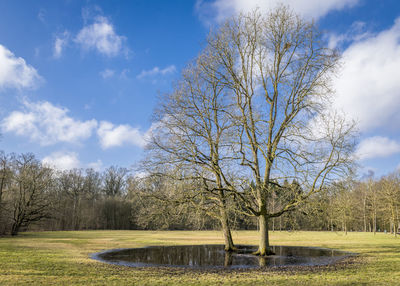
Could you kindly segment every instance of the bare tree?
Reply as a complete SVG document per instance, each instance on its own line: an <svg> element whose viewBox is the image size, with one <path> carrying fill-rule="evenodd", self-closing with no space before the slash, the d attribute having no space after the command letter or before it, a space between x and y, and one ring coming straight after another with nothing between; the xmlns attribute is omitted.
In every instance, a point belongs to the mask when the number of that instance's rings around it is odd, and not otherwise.
<svg viewBox="0 0 400 286"><path fill-rule="evenodd" d="M183 76L183 84L161 104L161 115L157 118L164 131L156 135L152 147L170 155L169 161L179 170L202 180L209 197L220 203L220 210L225 210L224 199L232 197L240 205L238 209L248 215L258 217L260 230L259 256L270 254L268 230L270 219L293 210L313 194L321 190L326 183L348 169L352 162L354 145L353 126L335 111L331 111L328 107L333 94L330 85L332 77L337 69L339 57L336 51L329 49L314 24L303 20L285 7L281 6L264 16L257 10L249 14L242 14L228 21L216 32L210 34L204 54L207 60L198 60ZM271 197L280 193L291 193L290 199L280 206L271 208ZM295 179L304 188L300 191L283 184L285 180Z"/></svg>
<svg viewBox="0 0 400 286"><path fill-rule="evenodd" d="M204 53L183 71L182 78L178 83L173 92L163 97L155 114L157 123L152 133L153 134L149 147L150 155L147 159L147 171L154 175L161 174L179 180L184 180L192 184L186 184L188 196L181 202L187 201L193 204L194 208L201 207L203 211L220 221L225 241L225 251L231 251L234 247L229 223L228 210L228 196L226 192L227 188L225 182L231 179L224 178L233 175L228 171L229 163L232 159L232 148L230 141L232 122L228 114L229 103L224 92L224 84L216 77L204 73L201 67L213 65L211 54Z"/></svg>
<svg viewBox="0 0 400 286"><path fill-rule="evenodd" d="M103 190L103 191L106 196L113 197L124 194L125 192L126 182L128 171L126 168L120 168L113 166L112 166L105 170L103 178L104 183Z"/></svg>
<svg viewBox="0 0 400 286"><path fill-rule="evenodd" d="M17 235L21 227L27 227L32 223L50 217L51 203L49 199L48 199L53 186L52 174L52 170L46 167L43 167L40 162L36 160L32 154L23 154L15 158L14 165L14 172L13 182L10 190L12 199L12 222L11 235Z"/></svg>
<svg viewBox="0 0 400 286"><path fill-rule="evenodd" d="M393 173L381 179L381 193L383 200L386 216L388 218L390 226L390 232L396 236L397 236L397 232L399 228L399 210L400 188L400 178L398 173Z"/></svg>
<svg viewBox="0 0 400 286"><path fill-rule="evenodd" d="M374 234L376 234L377 228L377 222L378 202L378 190L376 182L373 181L371 177L370 177L366 183L365 183L367 191L367 195L370 199L370 203L369 207L372 217L372 230Z"/></svg>
<svg viewBox="0 0 400 286"><path fill-rule="evenodd" d="M335 195L335 198L333 202L333 208L335 211L335 219L339 226L340 225L343 232L347 235L348 230L354 216L354 190L355 182L349 179L343 181L337 182L331 186Z"/></svg>
<svg viewBox="0 0 400 286"><path fill-rule="evenodd" d="M338 65L338 53L329 49L314 24L306 21L294 14L286 7L281 6L265 16L258 11L236 17L222 26L218 32L211 35L208 40L208 48L214 57L215 65L203 67L210 75L215 74L229 89L235 104L231 114L236 126L237 139L233 144L239 156L243 174L250 176L254 183L254 187L239 188L233 184L226 182L246 206L248 215L259 217L260 233L259 255L269 254L268 223L270 218L276 217L294 209L312 194L319 191L327 181L339 172L344 171L351 161L354 144L352 134L354 124L349 124L334 111L328 112L328 103L333 94L330 87L331 79ZM294 178L306 189L302 192L294 194L292 200L273 212L268 207L268 202L271 198L272 186L278 186L282 193L288 190L281 182L285 179Z"/></svg>
<svg viewBox="0 0 400 286"><path fill-rule="evenodd" d="M82 217L87 218L83 220L83 225L87 228L94 229L99 228L100 224L100 220L98 215L98 211L99 203L101 196L101 187L102 181L100 173L90 168L85 170L85 178L83 186L85 197L85 207L82 213Z"/></svg>
<svg viewBox="0 0 400 286"><path fill-rule="evenodd" d="M0 234L4 234L7 230L8 226L8 215L9 211L7 207L7 203L5 199L6 195L5 193L9 188L12 178L12 171L11 167L12 157L11 155L7 155L3 152L0 152Z"/></svg>
<svg viewBox="0 0 400 286"><path fill-rule="evenodd" d="M112 166L104 171L103 176L103 189L104 199L102 207L102 215L106 229L118 229L123 227L125 228L129 227L130 223L130 210L128 204L124 201L127 194L126 186L127 188L127 180L128 170L125 168L121 168Z"/></svg>
<svg viewBox="0 0 400 286"><path fill-rule="evenodd" d="M59 182L61 194L63 200L68 202L67 207L63 209L67 212L62 215L66 221L65 226L69 229L79 230L81 226L81 221L82 217L81 214L83 207L82 202L84 198L85 194L85 190L84 186L85 182L85 177L83 171L80 169L74 169L70 170L67 170L61 173L59 177Z"/></svg>

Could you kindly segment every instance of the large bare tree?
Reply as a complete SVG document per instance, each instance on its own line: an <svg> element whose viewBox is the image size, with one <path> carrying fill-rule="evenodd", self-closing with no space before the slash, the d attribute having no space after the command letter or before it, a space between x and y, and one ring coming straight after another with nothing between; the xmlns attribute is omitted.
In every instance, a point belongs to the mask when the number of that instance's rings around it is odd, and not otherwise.
<svg viewBox="0 0 400 286"><path fill-rule="evenodd" d="M191 174L202 180L210 198L216 197L222 212L226 209L224 202L227 197L233 197L239 206L239 210L249 215L259 217L260 239L258 254L265 255L270 253L268 230L270 219L291 211L313 194L321 190L325 183L346 171L351 164L354 145L354 124L348 124L344 118L328 107L332 97L331 80L338 68L339 58L337 51L329 49L314 24L304 20L285 7L281 6L265 15L256 10L248 14L242 14L228 21L208 37L207 45L203 54L207 60L198 60L183 75L182 84L177 86L161 105L159 123L160 128L152 143L162 153L170 154L169 162L183 172L188 165ZM283 197L290 198L278 207L270 208L273 196ZM283 182L294 178L303 188L296 188Z"/></svg>
<svg viewBox="0 0 400 286"><path fill-rule="evenodd" d="M260 229L260 241L258 254L265 255L269 253L268 220L294 209L314 193L322 189L325 183L347 169L351 163L354 146L354 124L348 122L335 111L329 109L329 105L334 94L331 88L331 80L338 68L339 57L337 52L328 48L321 34L313 23L303 19L283 5L268 14L262 14L257 10L247 14L242 14L225 23L217 32L211 34L208 39L207 52L213 56L213 65L201 66L209 76L217 78L229 92L234 107L229 110L237 132L232 145L240 159L238 168L243 175L243 188L228 181L224 182L245 206L247 214L258 217ZM283 192L293 192L289 201L273 211L268 207L272 195L277 190ZM302 192L291 190L282 184L283 179L295 178L303 188Z"/></svg>
<svg viewBox="0 0 400 286"><path fill-rule="evenodd" d="M218 219L221 223L225 241L225 250L229 251L234 249L228 214L228 199L226 182L231 180L225 177L232 175L226 171L230 165L226 164L232 160L231 134L233 123L227 112L230 104L224 92L225 85L218 78L205 74L201 67L213 65L212 58L209 54L203 53L183 71L181 80L177 84L173 92L162 97L158 108L155 113L157 123L153 130L149 146L150 154L147 164L152 174L163 174L178 180L184 180L191 183L185 192L189 195L179 199L183 202L188 202L194 203L194 207L200 208L208 214Z"/></svg>

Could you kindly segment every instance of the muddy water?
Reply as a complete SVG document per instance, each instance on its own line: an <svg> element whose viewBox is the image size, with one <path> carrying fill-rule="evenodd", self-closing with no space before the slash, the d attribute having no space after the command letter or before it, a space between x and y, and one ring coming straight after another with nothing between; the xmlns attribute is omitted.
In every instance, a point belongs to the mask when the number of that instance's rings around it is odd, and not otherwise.
<svg viewBox="0 0 400 286"><path fill-rule="evenodd" d="M224 251L223 245L187 245L185 246L155 246L143 248L121 249L112 250L94 254L92 258L108 263L135 267L158 266L186 267L197 268L250 268L263 267L286 266L309 266L326 265L334 263L352 254L340 251L322 248L279 246L273 246L272 249L276 254L266 257L260 257L251 254L258 249L256 246L238 246L238 252L228 253Z"/></svg>

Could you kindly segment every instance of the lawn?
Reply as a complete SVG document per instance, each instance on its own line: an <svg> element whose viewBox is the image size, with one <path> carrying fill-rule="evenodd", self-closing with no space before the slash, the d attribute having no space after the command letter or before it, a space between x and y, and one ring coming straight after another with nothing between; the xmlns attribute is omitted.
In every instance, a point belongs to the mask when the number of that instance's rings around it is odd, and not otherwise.
<svg viewBox="0 0 400 286"><path fill-rule="evenodd" d="M400 285L400 239L387 234L379 233L375 234L350 232L346 235L338 232L271 232L271 244L327 247L360 253L360 258L350 265L311 270L272 271L268 270L228 271L195 271L172 268L132 268L109 265L89 259L90 254L106 249L160 245L222 243L221 233L216 231L69 231L65 232L34 232L22 233L17 237L0 237L0 285L29 284L62 285L153 285L157 284L164 285L182 284L187 285L220 285L224 284L251 285L335 285L363 284L382 285ZM257 244L257 231L235 231L233 235L236 243Z"/></svg>

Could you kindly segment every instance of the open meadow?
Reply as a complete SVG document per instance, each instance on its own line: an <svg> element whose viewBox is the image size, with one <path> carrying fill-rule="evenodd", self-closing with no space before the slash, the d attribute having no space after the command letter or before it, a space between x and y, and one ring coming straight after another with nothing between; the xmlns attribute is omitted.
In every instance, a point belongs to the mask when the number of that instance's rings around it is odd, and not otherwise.
<svg viewBox="0 0 400 286"><path fill-rule="evenodd" d="M214 244L223 242L220 232L214 231L62 231L57 232L32 232L22 233L17 237L0 237L0 285L29 284L62 285L133 285L175 284L194 285L220 285L224 284L253 285L319 285L328 284L347 285L351 284L398 285L400 278L400 240L388 234L379 233L375 235L371 233L350 232L346 235L339 232L271 232L271 245L290 245L324 247L360 253L360 256L351 263L309 270L234 270L205 271L174 268L132 268L105 264L89 258L90 254L107 249L137 247L156 245ZM257 231L233 231L235 243L250 244L257 244Z"/></svg>

